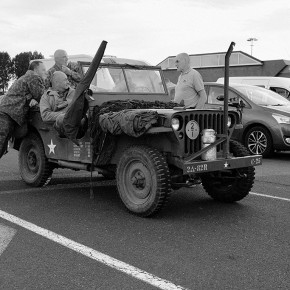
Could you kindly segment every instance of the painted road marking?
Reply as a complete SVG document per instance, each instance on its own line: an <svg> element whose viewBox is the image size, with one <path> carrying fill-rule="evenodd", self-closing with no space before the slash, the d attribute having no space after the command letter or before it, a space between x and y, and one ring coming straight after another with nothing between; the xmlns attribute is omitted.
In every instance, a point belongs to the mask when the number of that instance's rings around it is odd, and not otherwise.
<svg viewBox="0 0 290 290"><path fill-rule="evenodd" d="M260 193L250 192L250 194L258 196L270 198L275 199L286 201L290 202L290 199L288 198L279 197L271 195L262 194Z"/></svg>
<svg viewBox="0 0 290 290"><path fill-rule="evenodd" d="M26 229L46 238L57 243L66 247L74 251L90 258L98 262L117 270L142 281L146 283L150 284L160 289L169 290L184 290L186 289L167 280L165 280L147 272L100 252L81 244L60 235L19 218L4 211L0 210L0 217L8 221Z"/></svg>
<svg viewBox="0 0 290 290"><path fill-rule="evenodd" d="M13 237L16 233L16 230L10 227L0 224L0 257L1 255L7 247L11 241Z"/></svg>

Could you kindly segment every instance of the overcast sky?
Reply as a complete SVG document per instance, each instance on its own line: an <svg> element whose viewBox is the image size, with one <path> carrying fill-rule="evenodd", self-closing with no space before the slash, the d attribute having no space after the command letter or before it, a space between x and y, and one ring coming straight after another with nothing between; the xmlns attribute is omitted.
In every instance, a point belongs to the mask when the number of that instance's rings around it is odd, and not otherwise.
<svg viewBox="0 0 290 290"><path fill-rule="evenodd" d="M105 54L119 57L145 60L154 65L159 63L167 57L183 52L190 54L221 52L226 51L233 40L236 44L234 51L240 50L250 54L251 50L249 38L256 38L253 49L253 56L261 60L282 59L290 59L290 0L284 0L130 0L0 0L0 51L6 51L13 57L20 52L37 50L47 57L51 56L55 50L61 48L66 50L69 55L78 54L85 54L94 55L103 39L108 42Z"/></svg>

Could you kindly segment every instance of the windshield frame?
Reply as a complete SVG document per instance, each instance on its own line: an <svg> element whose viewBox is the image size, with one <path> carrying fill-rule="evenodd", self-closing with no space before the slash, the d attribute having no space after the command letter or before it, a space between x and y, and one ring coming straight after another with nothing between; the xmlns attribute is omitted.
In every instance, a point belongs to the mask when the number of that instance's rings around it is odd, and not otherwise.
<svg viewBox="0 0 290 290"><path fill-rule="evenodd" d="M122 72L128 90L124 91L125 92L117 91L113 91L109 90L107 91L103 90L97 91L93 91L93 93L124 94L138 94L163 95L169 95L168 91L164 77L162 72L161 67L158 66L142 65L122 64L112 63L100 63L100 64L97 71L101 69L120 69ZM159 73L155 75L161 80L160 85L161 89L160 92L136 91L134 91L130 90L130 87L128 79L128 73L127 75L128 70L150 71ZM91 63L89 62L79 62L83 76L85 75L85 73L88 69Z"/></svg>

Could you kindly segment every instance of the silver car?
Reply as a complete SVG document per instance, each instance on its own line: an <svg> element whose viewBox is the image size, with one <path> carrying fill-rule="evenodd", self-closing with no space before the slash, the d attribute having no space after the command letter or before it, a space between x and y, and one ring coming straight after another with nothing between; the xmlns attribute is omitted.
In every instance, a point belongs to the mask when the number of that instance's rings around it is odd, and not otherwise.
<svg viewBox="0 0 290 290"><path fill-rule="evenodd" d="M274 92L260 87L242 84L235 84L231 83L229 87L229 102L233 101L238 102L242 101L244 104L242 115L242 119L243 129L237 130L233 133L233 139L239 140L241 142L247 147L251 154L262 154L264 157L269 156L276 150L283 151L290 151L290 101L286 99ZM208 97L206 108L218 108L224 105L221 96L224 96L224 88L223 84L209 82L204 84Z"/></svg>

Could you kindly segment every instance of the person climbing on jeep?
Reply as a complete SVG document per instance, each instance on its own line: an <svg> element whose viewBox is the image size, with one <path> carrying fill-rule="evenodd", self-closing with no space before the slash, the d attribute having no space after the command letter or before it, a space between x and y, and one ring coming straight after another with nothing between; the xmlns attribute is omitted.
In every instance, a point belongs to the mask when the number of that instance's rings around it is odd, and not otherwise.
<svg viewBox="0 0 290 290"><path fill-rule="evenodd" d="M15 81L8 91L2 98L0 108L0 159L7 151L8 141L14 134L16 129L19 129L25 125L29 108L37 104L45 90L44 81L46 77L46 70L44 65L40 60L31 62L27 71L25 74Z"/></svg>

